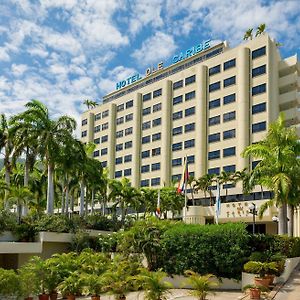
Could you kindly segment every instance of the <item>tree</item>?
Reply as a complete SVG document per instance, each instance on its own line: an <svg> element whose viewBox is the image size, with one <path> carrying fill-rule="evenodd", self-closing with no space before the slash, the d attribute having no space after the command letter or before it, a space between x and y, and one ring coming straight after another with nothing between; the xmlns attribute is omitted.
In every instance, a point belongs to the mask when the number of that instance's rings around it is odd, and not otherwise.
<svg viewBox="0 0 300 300"><path fill-rule="evenodd" d="M279 219L278 230L279 234L283 234L287 233L287 205L293 204L294 205L299 204L299 200L295 203L293 195L298 193L300 186L299 170L300 166L299 158L300 154L300 144L298 141L298 137L294 128L287 128L285 127L283 115L280 115L276 122L270 124L266 138L258 143L250 145L244 151L242 155L262 159L251 173L252 181L258 179L259 183L274 192L274 198L264 204L261 208L259 214L262 215L263 211L274 204L278 207L279 215ZM295 183L294 187L291 183Z"/></svg>
<svg viewBox="0 0 300 300"><path fill-rule="evenodd" d="M253 36L253 28L249 28L245 33L243 39L244 40L248 40L248 39L252 40Z"/></svg>
<svg viewBox="0 0 300 300"><path fill-rule="evenodd" d="M266 27L265 23L260 24L257 28L257 30L255 36L256 37L264 33L266 28Z"/></svg>
<svg viewBox="0 0 300 300"><path fill-rule="evenodd" d="M98 105L96 101L86 99L86 100L83 101L83 104L86 105L88 110L89 110L96 107Z"/></svg>
<svg viewBox="0 0 300 300"><path fill-rule="evenodd" d="M215 180L215 175L213 174L206 174L196 180L195 185L195 190L198 191L200 190L204 192L205 199L208 192L210 199L210 203L211 207L213 205L212 196L212 192L210 188Z"/></svg>
<svg viewBox="0 0 300 300"><path fill-rule="evenodd" d="M170 211L172 212L172 219L177 212L179 214L182 210L185 204L185 196L182 194L177 192L177 189L174 187L163 187L160 191L160 198L161 200L160 207L165 219L167 218L167 212Z"/></svg>
<svg viewBox="0 0 300 300"><path fill-rule="evenodd" d="M230 182L233 182L233 173L222 171L220 175L217 177L219 181L220 184L223 184L223 187ZM225 187L226 195L227 197L228 193L228 189L229 188Z"/></svg>

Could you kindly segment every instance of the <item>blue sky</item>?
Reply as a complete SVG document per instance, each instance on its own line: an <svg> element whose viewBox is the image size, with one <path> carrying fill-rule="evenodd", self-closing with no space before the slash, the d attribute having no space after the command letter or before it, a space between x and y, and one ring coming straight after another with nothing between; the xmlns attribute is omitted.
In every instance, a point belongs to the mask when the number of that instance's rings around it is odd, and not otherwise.
<svg viewBox="0 0 300 300"><path fill-rule="evenodd" d="M299 53L300 21L300 9L299 0L269 1L259 0L136 0L3 0L0 3L0 112L10 114L16 113L24 109L24 104L31 99L38 99L48 105L54 117L66 113L79 120L80 113L86 108L82 105L83 99L101 100L102 96L115 89L115 83L137 72L144 74L147 67L163 61L167 64L174 54L207 39L215 41L228 40L232 48L242 42L243 33L250 27L255 27L261 23L266 23L268 34L285 45L281 50L283 57Z"/></svg>

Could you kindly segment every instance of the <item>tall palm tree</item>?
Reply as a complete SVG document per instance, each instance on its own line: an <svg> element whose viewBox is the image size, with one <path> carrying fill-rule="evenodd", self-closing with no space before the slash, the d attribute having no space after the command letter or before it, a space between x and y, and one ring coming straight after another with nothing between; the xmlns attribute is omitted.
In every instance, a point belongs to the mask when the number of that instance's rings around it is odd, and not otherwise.
<svg viewBox="0 0 300 300"><path fill-rule="evenodd" d="M228 186L227 188L226 184L233 182L233 173L228 172L224 171L223 170L219 176L217 176L217 177L219 181L220 184L223 184L223 188L225 184L226 187L225 188L226 194L226 198L228 194Z"/></svg>
<svg viewBox="0 0 300 300"><path fill-rule="evenodd" d="M272 123L269 128L265 139L255 144L250 145L244 150L243 155L261 159L260 163L255 168L252 172L251 176L254 180L257 178L261 185L265 186L274 193L274 198L264 204L261 208L259 212L261 216L264 210L274 204L278 207L279 215L278 234L287 234L287 205L291 204L290 200L294 189L300 190L300 180L299 175L300 163L299 159L300 153L300 144L298 141L298 137L294 128L285 128L284 119L283 115L280 115L276 122ZM293 188L292 183L296 183ZM297 204L293 200L293 205Z"/></svg>
<svg viewBox="0 0 300 300"><path fill-rule="evenodd" d="M210 188L215 180L215 175L213 174L206 174L197 179L195 185L195 190L198 191L203 191L205 199L206 197L207 199L207 192L209 195L210 199L210 203L211 207L213 205L212 196L212 192Z"/></svg>
<svg viewBox="0 0 300 300"><path fill-rule="evenodd" d="M249 28L245 33L243 39L244 40L248 40L248 39L252 40L253 36L253 28Z"/></svg>
<svg viewBox="0 0 300 300"><path fill-rule="evenodd" d="M86 99L86 100L83 101L83 104L86 105L88 110L89 110L96 107L98 105L96 101Z"/></svg>
<svg viewBox="0 0 300 300"><path fill-rule="evenodd" d="M263 24L260 24L257 28L256 34L255 35L256 37L264 33L266 28L266 24L265 23L261 23Z"/></svg>

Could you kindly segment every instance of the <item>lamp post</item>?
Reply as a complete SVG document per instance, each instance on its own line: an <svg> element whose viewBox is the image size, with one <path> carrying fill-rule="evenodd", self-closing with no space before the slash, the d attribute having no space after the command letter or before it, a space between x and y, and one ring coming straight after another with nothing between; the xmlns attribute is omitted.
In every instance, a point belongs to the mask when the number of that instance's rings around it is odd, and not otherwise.
<svg viewBox="0 0 300 300"><path fill-rule="evenodd" d="M253 231L252 229L253 234L255 234L255 217L257 214L256 204L252 202L252 204L249 208L250 212L249 210L250 214L254 215L253 216L253 222L252 227Z"/></svg>

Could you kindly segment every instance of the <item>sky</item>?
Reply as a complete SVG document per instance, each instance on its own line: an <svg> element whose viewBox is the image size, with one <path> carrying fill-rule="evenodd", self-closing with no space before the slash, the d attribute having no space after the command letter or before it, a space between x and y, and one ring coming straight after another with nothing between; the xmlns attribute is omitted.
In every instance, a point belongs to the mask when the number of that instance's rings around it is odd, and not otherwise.
<svg viewBox="0 0 300 300"><path fill-rule="evenodd" d="M147 67L156 65L163 60L165 66L169 65L174 54L200 43L205 40L220 41L227 40L232 48L241 43L245 31L249 28L255 28L262 23L266 23L268 33L284 46L280 49L283 58L296 54L300 55L299 45L300 35L300 0L163 0L5 0L0 0L0 113L11 115L24 110L24 104L33 99L37 99L48 105L53 119L65 113L80 121L80 114L87 108L82 104L86 98L101 103L103 95L115 90L116 83L136 73L144 74Z"/></svg>

